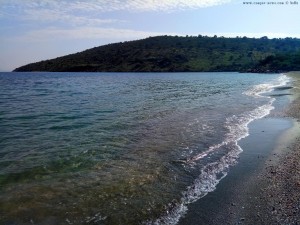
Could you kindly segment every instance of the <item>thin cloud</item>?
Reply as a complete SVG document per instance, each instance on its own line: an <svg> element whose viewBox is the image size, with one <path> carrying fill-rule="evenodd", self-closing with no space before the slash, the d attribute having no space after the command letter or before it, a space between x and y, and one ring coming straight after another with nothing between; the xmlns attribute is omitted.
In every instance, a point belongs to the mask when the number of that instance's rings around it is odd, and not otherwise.
<svg viewBox="0 0 300 225"><path fill-rule="evenodd" d="M230 1L228 0L188 0L190 1L182 0L148 0L144 1L136 0L129 0L128 3L130 6L136 8L137 10L148 11L170 11L185 10L202 8L214 6L227 3Z"/></svg>
<svg viewBox="0 0 300 225"><path fill-rule="evenodd" d="M20 21L22 23L30 23L30 21L35 22L35 25L42 25L44 22L47 27L51 23L55 23L56 26L70 27L79 26L93 26L97 27L109 24L126 23L127 21L111 18L103 18L106 12L118 11L137 12L153 11L170 12L195 9L223 4L232 1L230 0L152 0L92 0L88 1L84 0L75 0L77 1L64 0L0 0L0 17L13 18Z"/></svg>
<svg viewBox="0 0 300 225"><path fill-rule="evenodd" d="M32 9L27 9L29 10L25 10L25 16L22 18L25 20L30 20L42 22L58 22L67 24L73 26L83 25L90 26L94 26L108 24L116 23L125 22L125 21L113 19L104 19L94 18L86 16L79 16L73 15L63 11L51 9L42 9L38 10Z"/></svg>
<svg viewBox="0 0 300 225"><path fill-rule="evenodd" d="M96 26L115 23L123 23L126 21L117 19L107 18L102 18L96 10L98 5L90 5L90 10L86 11L86 9L80 6L84 6L85 2L81 1L77 2L77 1L37 0L9 0L11 1L4 0L0 1L0 16L7 18L13 18L21 22L28 23L31 21L37 24L56 22L59 24L66 26L76 26L80 25L91 26Z"/></svg>
<svg viewBox="0 0 300 225"><path fill-rule="evenodd" d="M104 12L107 11L124 11L122 10L129 11L157 11L164 12L162 11L168 12L186 10L195 9L214 6L222 4L228 3L232 0L171 0L96 0L88 2L80 0L82 1L77 1L69 4L70 9L78 10L91 11L95 10Z"/></svg>
<svg viewBox="0 0 300 225"><path fill-rule="evenodd" d="M62 0L2 0L2 4L0 1L0 5L22 9L51 9L67 11L90 11L88 12L96 11L100 12L115 11L125 10L126 11L172 11L194 9L214 6L228 3L232 0L93 0L89 1L81 0L74 1Z"/></svg>

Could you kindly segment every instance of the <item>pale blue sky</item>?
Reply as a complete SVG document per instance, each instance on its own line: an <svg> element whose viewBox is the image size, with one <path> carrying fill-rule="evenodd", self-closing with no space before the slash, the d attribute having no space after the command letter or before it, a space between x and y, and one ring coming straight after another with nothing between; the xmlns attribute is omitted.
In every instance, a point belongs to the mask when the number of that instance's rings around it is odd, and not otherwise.
<svg viewBox="0 0 300 225"><path fill-rule="evenodd" d="M258 37L267 36L271 38L276 37L300 37L300 3L292 6L291 1L268 0L264 2L281 2L285 5L245 5L242 0L120 0L0 0L0 71L10 71L19 66L29 63L56 57L80 51L100 45L128 40L133 40L152 36L169 34L174 35L214 35L232 37L239 36ZM253 2L263 2L262 0L246 0Z"/></svg>

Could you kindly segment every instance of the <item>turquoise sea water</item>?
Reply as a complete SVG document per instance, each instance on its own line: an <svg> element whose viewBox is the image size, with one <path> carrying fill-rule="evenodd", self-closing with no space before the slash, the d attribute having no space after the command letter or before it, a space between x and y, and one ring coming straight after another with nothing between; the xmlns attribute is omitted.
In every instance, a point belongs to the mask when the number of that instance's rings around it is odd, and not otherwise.
<svg viewBox="0 0 300 225"><path fill-rule="evenodd" d="M289 81L285 75L275 74L203 73L30 73L0 73L0 224L175 224L188 210L189 204L200 199L216 188L218 183L238 161L238 157L241 151L238 141L248 135L248 124L255 119L266 116L273 110L276 97L287 94Z"/></svg>

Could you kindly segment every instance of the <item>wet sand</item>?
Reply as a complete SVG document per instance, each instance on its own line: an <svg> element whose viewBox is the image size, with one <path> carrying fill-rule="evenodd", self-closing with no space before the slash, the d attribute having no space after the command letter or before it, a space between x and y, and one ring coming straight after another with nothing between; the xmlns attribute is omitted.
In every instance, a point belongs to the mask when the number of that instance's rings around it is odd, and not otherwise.
<svg viewBox="0 0 300 225"><path fill-rule="evenodd" d="M293 128L285 133L279 140L276 147L267 158L261 170L258 170L258 174L239 187L240 194L233 198L234 203L233 207L229 208L229 213L235 215L228 220L228 224L299 224L300 220L300 147L300 138L295 136L296 132L299 132L299 124L294 124Z"/></svg>
<svg viewBox="0 0 300 225"><path fill-rule="evenodd" d="M275 147L267 158L261 170L246 183L240 186L242 195L235 198L237 202L235 206L241 206L236 208L231 206L228 212L236 215L227 220L228 224L300 224L300 123L300 73L290 73L289 75L295 79L293 91L291 89L291 103L284 111L284 117L291 118L294 124L292 128L284 133L278 140Z"/></svg>
<svg viewBox="0 0 300 225"><path fill-rule="evenodd" d="M288 108L285 111L285 116L295 119L293 128L284 134L279 141L279 142L273 153L266 162L264 167L257 179L255 182L261 184L261 190L253 190L250 192L257 196L257 200L252 202L251 207L246 213L247 216L256 214L256 218L252 217L247 224L254 222L260 222L260 224L300 224L300 124L300 73L290 73L289 75L295 79L294 88L292 91L292 101ZM253 208L256 208L256 212L253 214Z"/></svg>
<svg viewBox="0 0 300 225"><path fill-rule="evenodd" d="M220 182L216 190L190 206L187 215L180 221L179 225L196 224L285 224L300 224L300 72L288 74L296 80L293 84L294 88L291 91L291 103L283 111L281 116L275 115L255 121L250 126L250 136L241 141L240 144L244 151L240 156L239 163L229 171L228 176Z"/></svg>

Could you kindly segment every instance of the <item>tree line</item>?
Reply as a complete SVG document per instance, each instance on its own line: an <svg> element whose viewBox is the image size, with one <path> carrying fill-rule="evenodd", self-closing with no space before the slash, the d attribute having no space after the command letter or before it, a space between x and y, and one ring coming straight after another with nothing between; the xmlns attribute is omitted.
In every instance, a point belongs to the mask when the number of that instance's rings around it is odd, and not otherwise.
<svg viewBox="0 0 300 225"><path fill-rule="evenodd" d="M105 45L89 49L81 52L30 64L15 69L16 72L26 71L73 72L202 72L225 71L269 72L273 72L295 70L299 70L300 46L300 39L292 38L285 38L269 39L268 37L256 38L239 37L231 38L219 37L215 36L211 37L199 35L182 37L180 36L167 36L161 36L151 37L135 41L129 41Z"/></svg>

